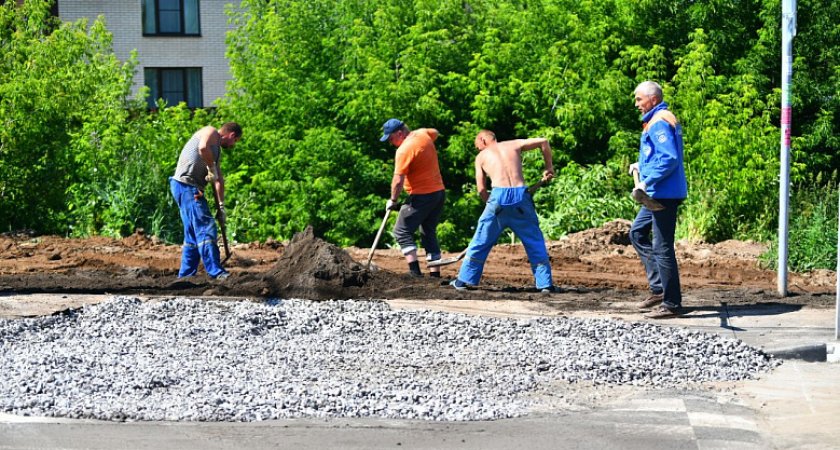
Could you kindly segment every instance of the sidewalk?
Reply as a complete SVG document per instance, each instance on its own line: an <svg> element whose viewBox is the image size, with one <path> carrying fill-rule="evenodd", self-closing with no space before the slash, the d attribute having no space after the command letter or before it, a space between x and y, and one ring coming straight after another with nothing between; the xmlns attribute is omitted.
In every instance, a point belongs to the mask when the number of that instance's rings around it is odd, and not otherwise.
<svg viewBox="0 0 840 450"><path fill-rule="evenodd" d="M816 309L783 302L733 306L723 303L715 307L702 307L688 308L684 316L668 319L645 319L641 313L627 312L626 304L618 305L616 311L565 310L548 306L542 302L526 301L506 301L502 302L457 300L388 300L389 304L396 309L428 309L491 316L523 317L554 316L618 319L633 322L648 322L668 326L683 327L742 340L748 344L782 359L797 359L807 361L831 361L834 342L835 311L831 309ZM690 296L686 296L686 303L691 304Z"/></svg>
<svg viewBox="0 0 840 450"><path fill-rule="evenodd" d="M527 317L564 315L570 317L619 319L634 322L647 322L690 329L739 339L785 361L781 366L757 380L737 383L716 393L717 402L722 405L742 405L754 412L752 417L765 442L757 445L745 443L733 448L731 442L723 442L708 448L840 449L840 430L837 426L837 419L840 415L840 366L837 362L840 343L834 340L835 309L817 309L779 302L744 306L731 306L723 303L717 307L689 308L687 314L681 317L661 320L645 319L641 313L590 311L558 312L556 308L548 308L538 302L510 302L416 301L397 300L389 302L394 308L431 309L497 316ZM743 417L731 417L737 420L750 419L749 415ZM698 448L707 448L698 442Z"/></svg>
<svg viewBox="0 0 840 450"><path fill-rule="evenodd" d="M834 328L835 314L833 310L817 309L782 303L741 306L730 306L724 303L717 307L688 308L687 314L679 318L660 320L645 319L639 314L612 314L607 317L633 321L645 321L670 326L677 326L739 339L776 357L783 359L794 359L815 362L826 362L830 351L834 346ZM584 313L583 316L593 317L595 315Z"/></svg>

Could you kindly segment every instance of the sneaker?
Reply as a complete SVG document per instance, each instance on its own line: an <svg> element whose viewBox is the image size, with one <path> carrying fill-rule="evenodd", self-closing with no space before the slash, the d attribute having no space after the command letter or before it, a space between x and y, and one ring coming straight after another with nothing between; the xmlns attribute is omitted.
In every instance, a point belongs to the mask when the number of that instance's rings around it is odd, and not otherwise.
<svg viewBox="0 0 840 450"><path fill-rule="evenodd" d="M422 273L417 272L409 271L408 275L414 278L423 278L423 277Z"/></svg>
<svg viewBox="0 0 840 450"><path fill-rule="evenodd" d="M664 298L664 294L652 294L644 300L636 304L637 309L642 310L647 310L661 304Z"/></svg>
<svg viewBox="0 0 840 450"><path fill-rule="evenodd" d="M661 319L677 317L682 315L678 309L674 309L663 306L660 307L644 315L645 318L654 319Z"/></svg>
<svg viewBox="0 0 840 450"><path fill-rule="evenodd" d="M455 288L457 290L466 290L468 287L468 285L457 278L452 280L449 284Z"/></svg>
<svg viewBox="0 0 840 450"><path fill-rule="evenodd" d="M223 272L221 273L214 278L217 280L221 280L219 281L225 280L230 277L230 273L228 272Z"/></svg>
<svg viewBox="0 0 840 450"><path fill-rule="evenodd" d="M559 288L553 285L540 289L540 293L543 294L548 294L555 293L559 292Z"/></svg>

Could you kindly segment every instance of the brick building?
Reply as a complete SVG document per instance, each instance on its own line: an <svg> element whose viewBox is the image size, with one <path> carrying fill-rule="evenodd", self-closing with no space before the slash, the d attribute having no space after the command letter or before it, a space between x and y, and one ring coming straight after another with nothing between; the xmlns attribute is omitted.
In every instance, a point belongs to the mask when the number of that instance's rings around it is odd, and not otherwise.
<svg viewBox="0 0 840 450"><path fill-rule="evenodd" d="M150 108L154 105L155 98L164 98L170 106L184 100L189 107L212 107L217 99L224 95L227 81L231 79L228 62L225 56L225 36L229 28L225 8L229 1L217 0L56 0L59 19L72 22L85 17L91 20L104 15L108 30L113 34L113 48L117 57L126 60L135 48L138 54L138 65L134 80L134 93L144 84L150 87Z"/></svg>

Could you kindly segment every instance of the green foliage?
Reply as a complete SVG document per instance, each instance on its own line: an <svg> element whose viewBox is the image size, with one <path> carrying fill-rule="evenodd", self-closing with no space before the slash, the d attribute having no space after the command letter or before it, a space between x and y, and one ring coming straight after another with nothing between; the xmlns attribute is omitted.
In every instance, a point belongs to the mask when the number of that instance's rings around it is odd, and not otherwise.
<svg viewBox="0 0 840 450"><path fill-rule="evenodd" d="M102 123L87 124L71 143L79 166L78 177L69 187L68 212L72 234L78 236L102 234L114 237L125 236L140 228L169 241L180 241L182 230L177 208L169 192L168 177L172 175L182 147L194 132L206 124L212 118L204 111L191 112L183 103L173 107L159 106L157 114L139 114L134 120L125 120L116 124Z"/></svg>
<svg viewBox="0 0 840 450"><path fill-rule="evenodd" d="M777 130L771 121L776 102L761 96L750 76L732 77L727 83L723 77L715 74L711 67L712 58L703 30L697 30L685 56L676 61L678 68L674 80L673 104L677 111L685 111L681 116L686 141L685 156L689 195L679 227L679 234L690 238L716 241L733 237L747 236L771 222L774 216L771 200L777 198L778 150ZM795 177L800 167L793 165L791 174Z"/></svg>
<svg viewBox="0 0 840 450"><path fill-rule="evenodd" d="M286 239L311 224L320 235L339 245L370 245L379 225L392 174L394 148L378 140L383 121L398 116L412 128L431 127L442 132L437 144L448 199L438 234L444 249L462 249L468 242L483 206L475 193L473 139L479 128L493 129L502 140L543 135L551 141L558 178L534 196L548 238L634 215L626 167L638 154L639 120L631 91L641 80L654 79L665 87L665 98L683 125L689 193L679 219L679 236L710 241L747 237L765 239L773 235L777 219L779 156L780 3L776 1L706 1L436 0L341 1L245 0L228 10L234 30L228 34L227 51L233 76L228 95L214 112L190 111L182 105L162 105L155 114L144 110L143 95L129 101L135 59L122 63L113 56L110 35L103 20L59 24L48 16L48 1L32 0L19 7L6 1L0 9L0 121L0 229L34 228L42 232L123 235L141 227L170 241L180 240L180 222L166 183L184 143L201 126L235 120L244 126L244 139L221 160L227 181L228 233L233 240ZM794 104L791 179L801 191L826 189L814 174L830 174L840 163L840 33L840 1L799 0L794 55ZM525 179L534 182L543 166L537 151L524 155ZM804 197L799 208L822 221L817 195ZM395 245L386 233L382 245ZM801 234L796 239L824 242Z"/></svg>
<svg viewBox="0 0 840 450"><path fill-rule="evenodd" d="M535 203L541 215L541 226L547 238L556 239L568 233L600 226L609 221L620 218L632 218L637 207L628 194L632 188L632 178L626 175L626 170L618 165L595 165L588 168L571 163L562 170L557 178L535 195Z"/></svg>
<svg viewBox="0 0 840 450"><path fill-rule="evenodd" d="M87 126L98 123L106 127L124 121L134 62L120 63L110 50L110 36L101 20L88 25L86 21L60 24L49 16L49 2L32 0L18 7L15 2L5 2L0 8L0 50L4 55L0 63L0 164L0 229L32 228L44 232L64 232L68 226L66 190L85 168L80 167L71 149L74 136Z"/></svg>
<svg viewBox="0 0 840 450"><path fill-rule="evenodd" d="M791 271L802 272L818 269L835 270L837 266L838 220L838 187L836 174L829 183L824 185L820 182L795 189L796 194L792 199L789 216L788 263ZM778 239L773 238L769 251L761 256L764 262L775 269L778 261Z"/></svg>
<svg viewBox="0 0 840 450"><path fill-rule="evenodd" d="M377 230L379 223L377 218L385 203L372 193L374 185L385 183L384 176L387 172L366 157L334 127L308 129L301 140L281 139L272 134L249 136L249 150L255 144L271 142L274 155L269 161L254 160L254 164L241 164L227 175L228 183L233 186L248 186L247 189L230 189L227 195L234 208L232 216L247 217L247 223L231 225L232 234L241 240L251 240L269 236L288 237L311 224L316 233L342 245L352 245L362 238L372 241L373 235L368 236L370 229ZM242 161L243 155L235 147L230 158Z"/></svg>

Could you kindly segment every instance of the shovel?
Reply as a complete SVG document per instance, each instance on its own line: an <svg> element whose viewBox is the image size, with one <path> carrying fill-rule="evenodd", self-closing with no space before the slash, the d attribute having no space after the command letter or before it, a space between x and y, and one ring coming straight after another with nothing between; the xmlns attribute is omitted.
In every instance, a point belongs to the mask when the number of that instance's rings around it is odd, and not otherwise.
<svg viewBox="0 0 840 450"><path fill-rule="evenodd" d="M441 259L434 261L428 262L427 265L429 267L437 267L452 264L457 262L464 258L468 250L464 250L455 256ZM548 179L542 179L535 183L528 188L528 194L533 195L535 191L541 187L549 181Z"/></svg>
<svg viewBox="0 0 840 450"><path fill-rule="evenodd" d="M634 188L630 196L638 203L644 206L651 211L660 211L666 208L659 202L652 198L643 190ZM640 181L639 174L638 170L633 170L634 183L638 185Z"/></svg>
<svg viewBox="0 0 840 450"><path fill-rule="evenodd" d="M225 254L225 258L221 261L220 265L224 265L228 261L231 256L228 241L226 234L226 225L224 222L220 222L219 224L222 237ZM214 198L217 212L219 209L219 203L218 199L214 193Z"/></svg>
<svg viewBox="0 0 840 450"><path fill-rule="evenodd" d="M437 267L452 264L459 261L464 258L468 250L464 250L457 255L452 257L444 258L435 261L431 261L427 263L427 267Z"/></svg>
<svg viewBox="0 0 840 450"><path fill-rule="evenodd" d="M369 253L366 265L366 270L369 270L373 255L386 225L388 219L392 210L386 209L385 215L380 226L370 250Z"/></svg>

